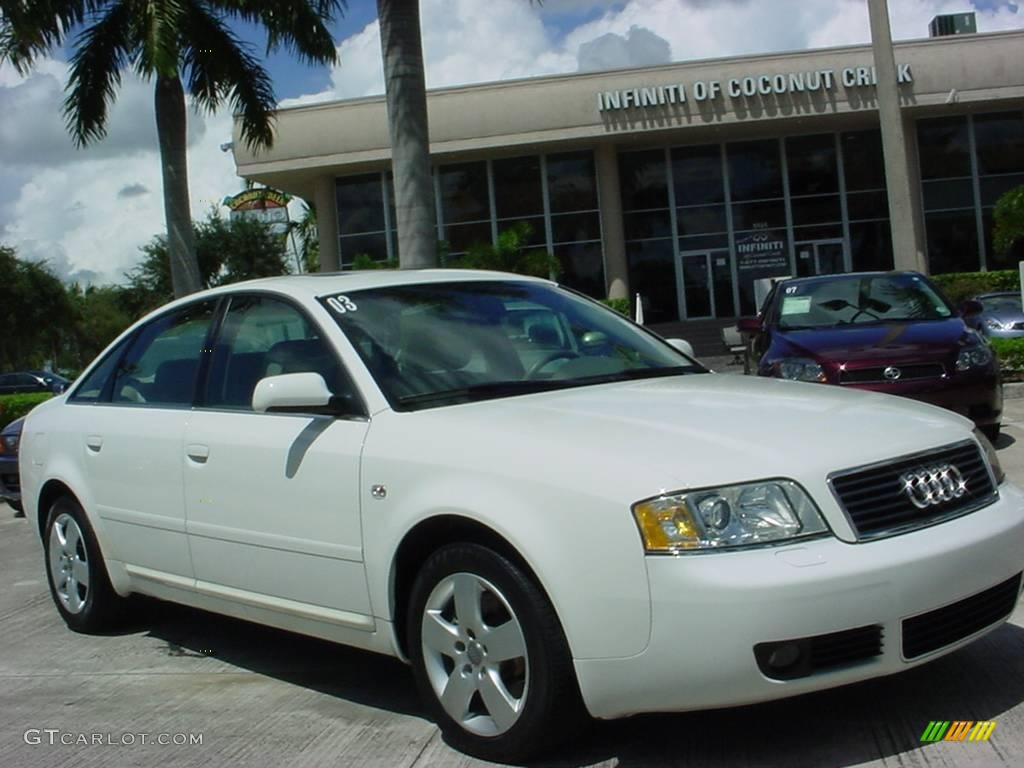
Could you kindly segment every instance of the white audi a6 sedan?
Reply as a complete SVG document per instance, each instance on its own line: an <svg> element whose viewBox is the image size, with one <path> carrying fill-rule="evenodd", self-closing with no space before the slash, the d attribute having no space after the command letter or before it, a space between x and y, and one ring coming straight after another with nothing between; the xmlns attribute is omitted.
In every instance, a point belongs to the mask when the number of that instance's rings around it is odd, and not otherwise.
<svg viewBox="0 0 1024 768"><path fill-rule="evenodd" d="M904 670L955 650L1005 622L1020 595L1024 545L1024 496L1005 480L992 447L963 417L906 399L787 381L715 375L665 341L593 301L546 281L485 272L440 270L295 276L248 282L188 296L149 315L119 337L69 390L30 413L22 437L21 485L26 514L38 521L55 606L71 629L90 632L108 627L129 593L142 593L407 659L431 713L454 746L488 759L520 760L550 746L587 719L745 704L822 689Z"/></svg>

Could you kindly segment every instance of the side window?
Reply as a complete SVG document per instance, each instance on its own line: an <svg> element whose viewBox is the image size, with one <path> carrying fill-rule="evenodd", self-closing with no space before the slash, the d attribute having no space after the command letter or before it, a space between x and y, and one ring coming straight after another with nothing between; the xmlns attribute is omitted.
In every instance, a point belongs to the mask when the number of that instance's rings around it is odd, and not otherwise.
<svg viewBox="0 0 1024 768"><path fill-rule="evenodd" d="M263 296L239 296L232 299L214 350L204 405L209 407L250 410L253 392L260 379L270 376L292 373L318 372L334 395L348 399L354 411L359 401L355 395L353 386L330 345L300 311L287 302Z"/></svg>
<svg viewBox="0 0 1024 768"><path fill-rule="evenodd" d="M105 387L121 358L128 340L126 339L116 346L107 357L88 374L76 388L74 392L69 398L69 402L97 402L104 398Z"/></svg>
<svg viewBox="0 0 1024 768"><path fill-rule="evenodd" d="M214 300L193 304L157 318L137 334L124 359L115 374L112 397L112 402L158 405L192 405L196 378L216 304Z"/></svg>

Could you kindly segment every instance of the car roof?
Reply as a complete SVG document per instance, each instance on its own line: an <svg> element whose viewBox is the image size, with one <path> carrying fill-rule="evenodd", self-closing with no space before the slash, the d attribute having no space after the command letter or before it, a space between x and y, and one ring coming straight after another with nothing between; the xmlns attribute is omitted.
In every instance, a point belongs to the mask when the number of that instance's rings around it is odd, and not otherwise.
<svg viewBox="0 0 1024 768"><path fill-rule="evenodd" d="M1017 298L1021 298L1021 291L995 291L975 295L975 298L980 299L1007 296L1011 296Z"/></svg>
<svg viewBox="0 0 1024 768"><path fill-rule="evenodd" d="M248 290L264 290L282 294L303 301L307 301L344 292L394 286L457 282L505 281L526 282L555 285L551 280L495 271L459 269L412 269L408 270L372 270L301 274L248 280L194 293L160 307L157 312L204 297L214 297L222 294Z"/></svg>
<svg viewBox="0 0 1024 768"><path fill-rule="evenodd" d="M921 276L919 272L894 270L892 271L873 271L840 273L805 277L791 278L779 281L780 284L790 285L799 284L809 284L813 283L839 279L847 279L865 277L890 276L899 275L916 275Z"/></svg>

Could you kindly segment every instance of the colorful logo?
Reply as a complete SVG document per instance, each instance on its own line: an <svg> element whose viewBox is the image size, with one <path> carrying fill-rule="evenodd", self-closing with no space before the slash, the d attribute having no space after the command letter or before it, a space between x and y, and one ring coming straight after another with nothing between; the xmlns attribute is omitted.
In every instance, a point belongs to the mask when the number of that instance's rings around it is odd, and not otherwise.
<svg viewBox="0 0 1024 768"><path fill-rule="evenodd" d="M996 721L930 721L919 741L926 742L949 741L988 741L996 725Z"/></svg>

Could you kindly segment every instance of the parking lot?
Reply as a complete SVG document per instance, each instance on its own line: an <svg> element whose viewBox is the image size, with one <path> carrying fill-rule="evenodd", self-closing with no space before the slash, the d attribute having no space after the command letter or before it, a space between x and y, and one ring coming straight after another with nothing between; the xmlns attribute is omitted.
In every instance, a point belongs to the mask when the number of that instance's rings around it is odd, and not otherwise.
<svg viewBox="0 0 1024 768"><path fill-rule="evenodd" d="M49 599L38 541L31 524L0 504L0 554L6 586L0 596L0 766L216 765L283 766L460 766L481 764L449 749L423 714L407 668L397 661L205 613L150 601L139 601L131 624L113 636L75 636L64 627ZM550 765L653 766L686 765L889 766L1024 765L1024 610L1018 609L1012 622L967 649L903 675L785 701L732 710L644 717L596 725L583 737L551 760ZM1008 400L999 454L1011 480L1024 485L1024 400ZM988 742L920 744L921 734L931 720L989 720L998 723Z"/></svg>

